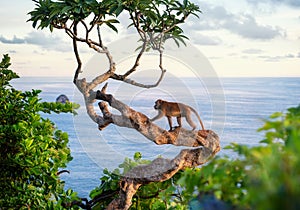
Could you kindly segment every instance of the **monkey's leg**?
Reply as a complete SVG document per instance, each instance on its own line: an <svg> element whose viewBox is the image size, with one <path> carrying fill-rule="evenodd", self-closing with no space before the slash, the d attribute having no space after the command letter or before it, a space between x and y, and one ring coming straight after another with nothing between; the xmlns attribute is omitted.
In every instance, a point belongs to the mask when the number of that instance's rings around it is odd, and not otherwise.
<svg viewBox="0 0 300 210"><path fill-rule="evenodd" d="M178 126L181 127L182 127L181 116L177 117Z"/></svg>
<svg viewBox="0 0 300 210"><path fill-rule="evenodd" d="M170 132L172 129L172 120L170 116L167 116L169 125L170 127Z"/></svg>
<svg viewBox="0 0 300 210"><path fill-rule="evenodd" d="M190 115L188 115L187 114L186 119L188 123L193 129L191 130L195 130L196 129L196 125L192 120Z"/></svg>

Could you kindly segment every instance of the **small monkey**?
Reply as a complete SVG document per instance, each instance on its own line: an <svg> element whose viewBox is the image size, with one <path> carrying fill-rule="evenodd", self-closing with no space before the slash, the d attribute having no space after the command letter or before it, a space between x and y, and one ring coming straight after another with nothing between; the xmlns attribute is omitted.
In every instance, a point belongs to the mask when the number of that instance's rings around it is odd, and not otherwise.
<svg viewBox="0 0 300 210"><path fill-rule="evenodd" d="M159 111L158 115L151 119L151 121L154 121L163 117L164 116L168 117L168 121L170 128L171 131L172 129L172 121L171 117L176 117L179 127L181 127L182 126L181 121L181 117L185 117L188 123L193 129L194 130L196 129L196 125L192 120L191 116L191 112L193 112L197 117L201 125L203 131L204 130L205 130L204 126L201 120L199 115L196 111L196 110L189 106L181 103L170 102L159 99L155 102L154 109L155 109Z"/></svg>

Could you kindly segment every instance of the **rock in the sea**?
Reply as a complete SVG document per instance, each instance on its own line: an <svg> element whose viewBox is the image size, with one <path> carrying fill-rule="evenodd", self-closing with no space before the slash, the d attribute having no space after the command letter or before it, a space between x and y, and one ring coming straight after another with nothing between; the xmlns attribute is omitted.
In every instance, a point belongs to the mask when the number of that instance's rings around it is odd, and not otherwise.
<svg viewBox="0 0 300 210"><path fill-rule="evenodd" d="M67 96L63 94L59 95L56 99L56 102L64 103L69 102L69 100Z"/></svg>

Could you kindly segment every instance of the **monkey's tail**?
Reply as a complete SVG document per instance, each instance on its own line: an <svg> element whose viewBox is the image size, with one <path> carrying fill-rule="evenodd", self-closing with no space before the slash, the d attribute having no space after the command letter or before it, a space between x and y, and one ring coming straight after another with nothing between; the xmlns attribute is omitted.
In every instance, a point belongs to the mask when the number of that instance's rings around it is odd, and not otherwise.
<svg viewBox="0 0 300 210"><path fill-rule="evenodd" d="M194 108L190 107L191 109L197 117L199 121L203 131L204 130L205 130L204 126L201 119L200 118L199 114L197 112Z"/></svg>

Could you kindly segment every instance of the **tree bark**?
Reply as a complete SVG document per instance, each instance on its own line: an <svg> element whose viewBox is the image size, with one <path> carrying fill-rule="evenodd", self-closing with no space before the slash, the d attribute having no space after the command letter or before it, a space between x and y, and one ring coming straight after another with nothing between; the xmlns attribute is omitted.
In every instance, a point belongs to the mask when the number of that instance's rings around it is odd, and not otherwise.
<svg viewBox="0 0 300 210"><path fill-rule="evenodd" d="M169 179L176 173L180 170L189 167L195 167L201 165L205 163L215 155L220 149L219 138L217 134L212 131L207 131L208 135L204 138L199 136L199 138L203 138L206 143L207 147L206 146L193 149L185 149L180 152L175 158L171 160L163 158L158 158L154 160L148 165L140 165L134 168L127 172L121 180L120 185L119 197L113 200L109 205L107 209L118 209L123 210L129 209L132 203L132 198L140 186L154 182L161 182Z"/></svg>

